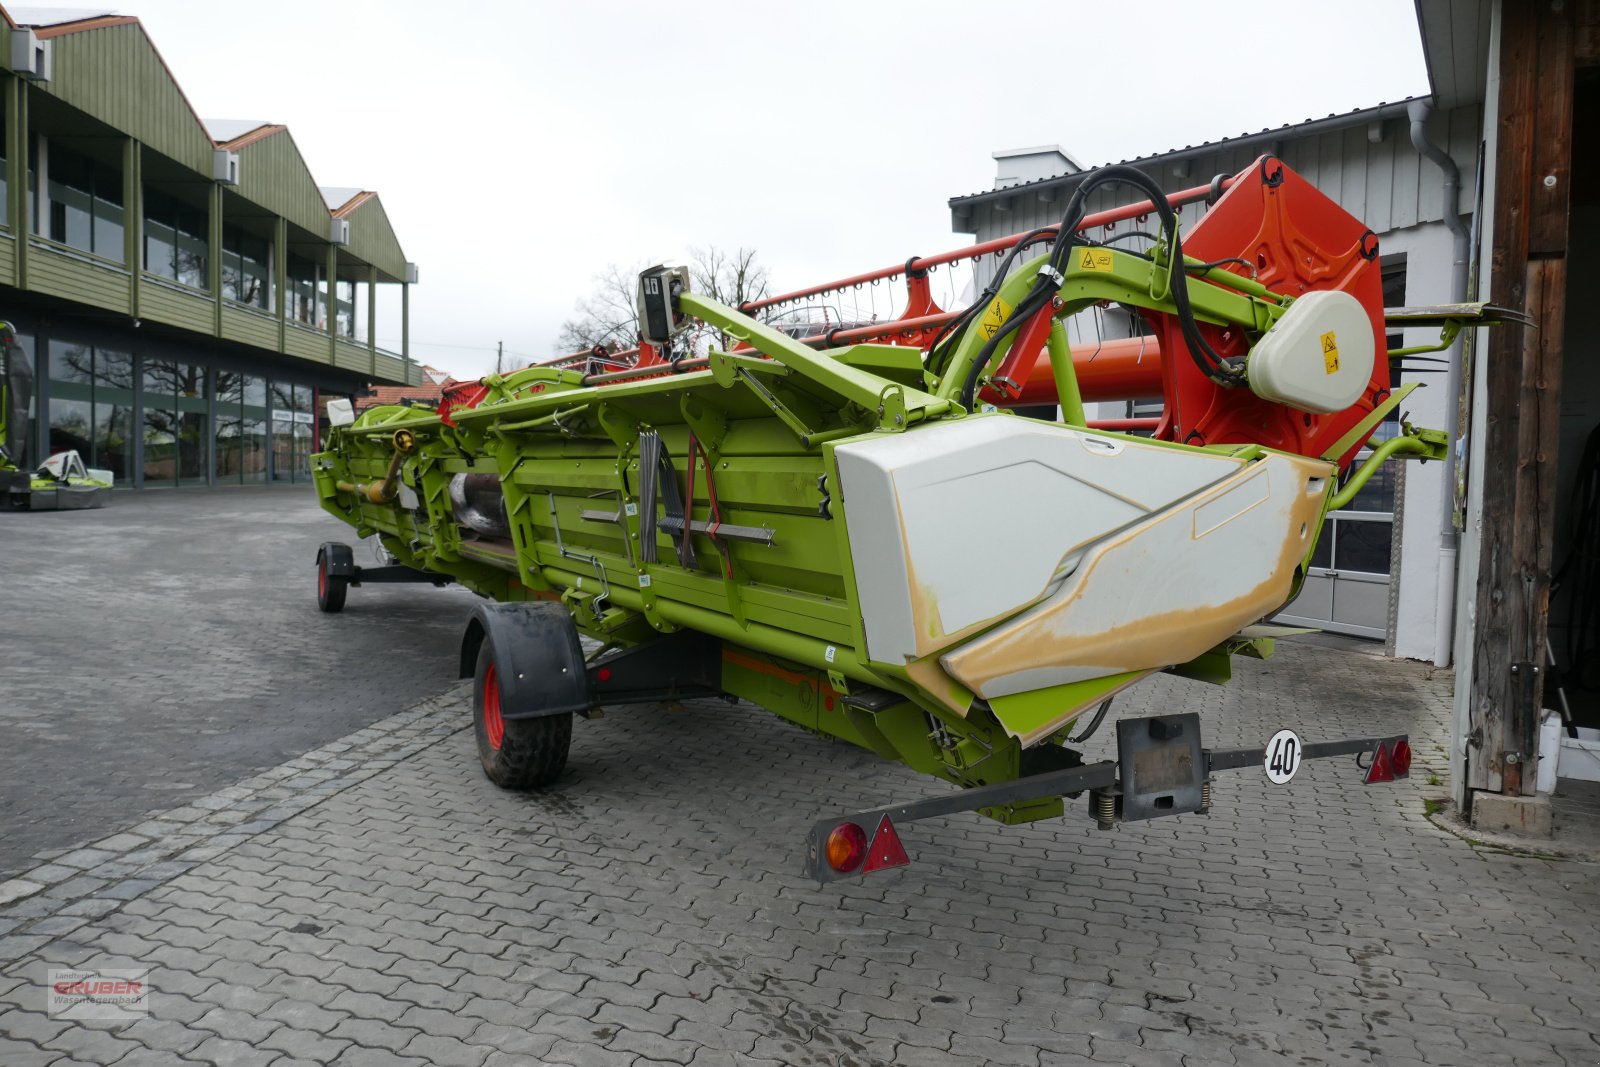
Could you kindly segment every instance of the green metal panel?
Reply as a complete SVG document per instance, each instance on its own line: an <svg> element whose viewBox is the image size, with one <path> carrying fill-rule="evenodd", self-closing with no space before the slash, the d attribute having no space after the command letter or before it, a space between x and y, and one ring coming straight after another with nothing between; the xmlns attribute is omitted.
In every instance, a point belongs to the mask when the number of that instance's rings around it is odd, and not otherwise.
<svg viewBox="0 0 1600 1067"><path fill-rule="evenodd" d="M50 82L33 84L33 90L50 94L133 137L161 153L209 177L214 145L141 26L133 23L80 31L53 37L53 74Z"/></svg>
<svg viewBox="0 0 1600 1067"><path fill-rule="evenodd" d="M346 216L350 224L350 241L347 247L348 252L377 267L393 281L402 281L405 276L405 256L378 196L370 197Z"/></svg>
<svg viewBox="0 0 1600 1067"><path fill-rule="evenodd" d="M277 345L277 323L274 317L261 313L256 313L237 307L225 304L222 309L222 336L226 339L236 341L269 350L275 350Z"/></svg>
<svg viewBox="0 0 1600 1067"><path fill-rule="evenodd" d="M329 228L330 214L312 176L289 131L285 129L239 148L240 181L236 191L243 197L280 215L316 236L326 238Z"/></svg>
<svg viewBox="0 0 1600 1067"><path fill-rule="evenodd" d="M129 314L129 276L128 271L92 263L36 239L32 245L29 270L29 288L36 291Z"/></svg>
<svg viewBox="0 0 1600 1067"><path fill-rule="evenodd" d="M215 305L209 296L199 291L160 281L147 274L140 289L140 316L151 320L209 334Z"/></svg>
<svg viewBox="0 0 1600 1067"><path fill-rule="evenodd" d="M408 380L402 360L380 353L376 355L376 367L374 375L375 380L396 384L420 384L420 370L413 380Z"/></svg>
<svg viewBox="0 0 1600 1067"><path fill-rule="evenodd" d="M334 358L335 365L343 369L366 373L370 372L372 361L372 355L365 346L356 345L341 339L336 342Z"/></svg>
<svg viewBox="0 0 1600 1067"><path fill-rule="evenodd" d="M15 239L8 234L0 234L0 279L10 279L15 268L15 252L16 246Z"/></svg>
<svg viewBox="0 0 1600 1067"><path fill-rule="evenodd" d="M324 364L329 362L327 334L301 326L291 324L286 327L285 334L284 352L292 356Z"/></svg>

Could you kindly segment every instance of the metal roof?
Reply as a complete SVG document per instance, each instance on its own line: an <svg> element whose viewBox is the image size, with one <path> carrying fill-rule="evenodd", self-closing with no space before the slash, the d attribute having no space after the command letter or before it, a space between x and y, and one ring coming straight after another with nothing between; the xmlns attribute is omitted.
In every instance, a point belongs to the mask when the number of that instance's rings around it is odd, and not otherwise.
<svg viewBox="0 0 1600 1067"><path fill-rule="evenodd" d="M234 119L217 119L207 118L201 121L207 133L214 142L221 144L237 139L246 134L271 124L264 120Z"/></svg>
<svg viewBox="0 0 1600 1067"><path fill-rule="evenodd" d="M6 9L15 25L29 27L43 27L117 16L120 12L105 8L78 8L30 7L10 7Z"/></svg>
<svg viewBox="0 0 1600 1067"><path fill-rule="evenodd" d="M1485 0L1414 0L1430 84L1439 106L1446 109L1483 101L1487 83L1491 5Z"/></svg>
<svg viewBox="0 0 1600 1067"><path fill-rule="evenodd" d="M1133 166L1174 161L1187 157L1208 154L1253 143L1312 136L1406 115L1408 104L1417 97L1409 97L1396 103L1385 102L1343 113L1332 113L1323 118L1311 118L1299 123L1242 133L1238 136L1202 142L1134 158L1111 161L1104 165L1120 164ZM1095 168L1088 168L1081 172L1060 175L952 197L947 201L950 207L966 206L1012 196L1029 189L1039 189L1054 185L1066 186L1080 181Z"/></svg>
<svg viewBox="0 0 1600 1067"><path fill-rule="evenodd" d="M355 198L361 195L364 190L358 187L342 187L318 186L318 190L326 204L330 213L334 213Z"/></svg>

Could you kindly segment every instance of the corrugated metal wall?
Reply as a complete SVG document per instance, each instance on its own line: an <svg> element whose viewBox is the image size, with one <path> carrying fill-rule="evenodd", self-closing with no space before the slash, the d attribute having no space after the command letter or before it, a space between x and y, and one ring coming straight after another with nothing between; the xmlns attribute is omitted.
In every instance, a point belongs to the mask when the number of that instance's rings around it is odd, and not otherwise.
<svg viewBox="0 0 1600 1067"><path fill-rule="evenodd" d="M350 242L348 246L350 253L375 266L397 280L403 280L405 276L405 257L385 211L378 197L374 195L354 209L348 217L350 224Z"/></svg>
<svg viewBox="0 0 1600 1067"><path fill-rule="evenodd" d="M320 238L327 238L330 219L329 211L305 162L288 131L284 130L242 147L239 151L240 160L238 193L251 202L265 207Z"/></svg>
<svg viewBox="0 0 1600 1067"><path fill-rule="evenodd" d="M141 28L133 23L82 31L53 38L53 72L51 80L34 86L100 119L182 164L210 176L213 144Z"/></svg>
<svg viewBox="0 0 1600 1067"><path fill-rule="evenodd" d="M1284 131L1278 154L1286 163L1379 234L1443 218L1440 171L1420 158L1410 143L1408 123L1400 117L1383 122L1381 140L1371 141L1367 124L1313 136L1295 137L1293 129ZM1010 210L998 210L993 202L972 205L977 242L1059 222L1070 193L1058 188L1049 202L1040 198L1051 191L1021 188L1012 193ZM1431 141L1449 150L1462 174L1461 211L1473 208L1473 182L1482 117L1479 105L1434 114L1427 125ZM1139 166L1169 192L1202 184L1218 173L1234 174L1270 148L1258 142L1184 160L1185 176L1180 176L1171 161ZM1133 197L1127 188L1109 187L1090 195L1091 212L1129 202ZM1181 218L1187 228L1205 212L1204 203L1184 207Z"/></svg>

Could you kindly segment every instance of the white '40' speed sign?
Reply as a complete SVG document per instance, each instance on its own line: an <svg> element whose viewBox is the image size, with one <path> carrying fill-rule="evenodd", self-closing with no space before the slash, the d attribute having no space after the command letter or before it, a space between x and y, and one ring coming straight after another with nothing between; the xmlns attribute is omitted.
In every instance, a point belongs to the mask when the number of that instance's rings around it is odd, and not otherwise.
<svg viewBox="0 0 1600 1067"><path fill-rule="evenodd" d="M1267 778L1275 784L1286 784L1294 777L1300 764L1302 753L1302 746L1299 738L1292 730L1284 729L1274 734L1266 746L1264 764Z"/></svg>

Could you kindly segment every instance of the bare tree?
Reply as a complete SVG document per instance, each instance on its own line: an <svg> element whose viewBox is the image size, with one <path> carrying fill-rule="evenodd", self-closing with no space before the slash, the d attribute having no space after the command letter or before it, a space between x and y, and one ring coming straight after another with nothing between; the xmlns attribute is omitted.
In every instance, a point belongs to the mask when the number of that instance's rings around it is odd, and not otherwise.
<svg viewBox="0 0 1600 1067"><path fill-rule="evenodd" d="M564 322L556 340L561 354L574 353L600 346L615 351L636 346L639 326L635 301L638 275L644 268L643 263L626 270L612 263L594 277L594 293L576 303L577 317ZM709 245L691 249L690 282L692 290L734 308L766 296L770 288L769 272L758 262L755 250L741 247L734 253ZM728 337L721 337L722 345L728 345Z"/></svg>
<svg viewBox="0 0 1600 1067"><path fill-rule="evenodd" d="M556 345L561 354L575 353L599 346L614 350L628 349L636 346L639 328L635 299L638 275L644 268L643 264L626 269L610 263L605 269L594 276L593 294L576 302L577 317L564 322L558 334Z"/></svg>
<svg viewBox="0 0 1600 1067"><path fill-rule="evenodd" d="M692 260L690 264L691 285L694 290L723 304L738 309L746 303L762 299L768 294L770 280L767 268L756 261L757 251L742 246L731 253L713 245L691 248ZM730 337L719 331L719 339L724 348L730 344Z"/></svg>
<svg viewBox="0 0 1600 1067"><path fill-rule="evenodd" d="M745 303L762 299L768 294L770 279L766 267L757 263L755 250L742 247L731 253L713 245L691 248L692 260L690 267L692 287L701 294L737 309Z"/></svg>

